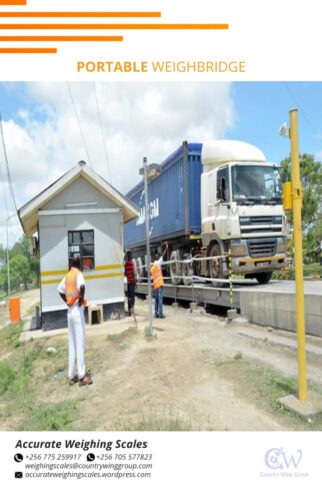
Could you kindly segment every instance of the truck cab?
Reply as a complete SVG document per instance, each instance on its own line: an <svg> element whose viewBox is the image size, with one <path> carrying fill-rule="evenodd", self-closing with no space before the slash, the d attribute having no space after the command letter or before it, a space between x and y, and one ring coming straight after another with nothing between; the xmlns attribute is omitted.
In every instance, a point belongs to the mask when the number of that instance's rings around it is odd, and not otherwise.
<svg viewBox="0 0 322 493"><path fill-rule="evenodd" d="M207 253L207 257L220 256L220 262L209 262L209 277L227 277L230 268L233 273L256 278L261 284L269 281L274 270L287 266L286 249L286 221L281 198L282 188L277 164L266 161L265 156L257 147L238 141L219 140L221 141L208 141L203 144L201 157L203 168L201 179L201 203L202 243Z"/></svg>

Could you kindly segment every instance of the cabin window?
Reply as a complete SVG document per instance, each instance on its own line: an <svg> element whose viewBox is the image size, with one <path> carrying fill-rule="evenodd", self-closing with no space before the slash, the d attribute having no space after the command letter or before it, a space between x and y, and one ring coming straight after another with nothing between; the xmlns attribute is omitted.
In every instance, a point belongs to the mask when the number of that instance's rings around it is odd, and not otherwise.
<svg viewBox="0 0 322 493"><path fill-rule="evenodd" d="M70 268L74 257L79 256L81 260L81 265L83 271L93 270L95 268L94 245L94 230L86 230L82 231L68 231L68 245L69 267Z"/></svg>
<svg viewBox="0 0 322 493"><path fill-rule="evenodd" d="M224 167L226 168L219 169L217 175L217 199L220 200L225 203L230 201L229 179L229 172L228 167Z"/></svg>

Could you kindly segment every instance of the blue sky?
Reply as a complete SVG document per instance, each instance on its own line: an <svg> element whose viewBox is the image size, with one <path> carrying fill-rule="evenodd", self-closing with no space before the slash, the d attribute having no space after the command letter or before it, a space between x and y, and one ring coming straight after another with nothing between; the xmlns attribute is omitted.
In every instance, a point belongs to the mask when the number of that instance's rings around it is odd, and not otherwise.
<svg viewBox="0 0 322 493"><path fill-rule="evenodd" d="M192 142L221 138L243 140L259 147L269 161L279 162L290 153L290 140L281 137L278 132L282 123L289 120L289 110L297 107L299 118L299 151L314 154L317 160L322 159L322 82L243 82L229 83L206 82L122 83L9 82L2 82L0 86L0 110L2 117L5 142L15 198L19 208L25 203L82 159L124 194L140 180L138 171L142 164L143 156L147 156L149 162L161 162L186 139ZM3 149L0 141L0 168L1 172L0 205L0 227L1 239L5 237L4 225L12 208L6 176ZM10 220L10 243L21 234L18 221Z"/></svg>
<svg viewBox="0 0 322 493"><path fill-rule="evenodd" d="M268 160L279 162L290 153L290 144L288 139L283 139L278 132L282 122L289 122L289 111L294 108L298 108L299 138L299 144L300 152L314 154L320 159L319 154L322 148L322 83L306 82L274 82L270 83L262 82L251 82L249 83L235 83L233 89L234 105L238 120L234 128L227 133L227 137L248 141L252 139L254 144L262 149Z"/></svg>

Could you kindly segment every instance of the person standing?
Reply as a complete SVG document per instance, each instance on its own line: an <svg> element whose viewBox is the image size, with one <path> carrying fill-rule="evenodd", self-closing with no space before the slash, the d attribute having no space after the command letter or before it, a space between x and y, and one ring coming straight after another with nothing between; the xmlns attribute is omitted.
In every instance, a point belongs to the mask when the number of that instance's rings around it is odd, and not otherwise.
<svg viewBox="0 0 322 493"><path fill-rule="evenodd" d="M125 264L125 275L127 279L127 287L128 309L128 314L130 315L134 312L135 296L136 281L135 274L135 269L134 262L132 258L132 254L129 250L127 253L127 260Z"/></svg>
<svg viewBox="0 0 322 493"><path fill-rule="evenodd" d="M165 318L165 315L163 313L163 287L164 283L161 266L163 262L163 258L168 250L168 245L167 242L162 255L156 254L154 258L154 262L151 268L151 273L153 281L153 287L155 298L155 318Z"/></svg>
<svg viewBox="0 0 322 493"><path fill-rule="evenodd" d="M80 386L88 385L93 383L91 378L86 374L85 365L85 329L84 307L85 301L84 297L85 293L85 283L83 275L81 271L81 265L80 256L73 259L71 267L67 275L62 280L58 287L59 294L68 307L67 315L69 338L69 360L68 375L70 386L78 381ZM75 375L75 359L77 363L78 376Z"/></svg>

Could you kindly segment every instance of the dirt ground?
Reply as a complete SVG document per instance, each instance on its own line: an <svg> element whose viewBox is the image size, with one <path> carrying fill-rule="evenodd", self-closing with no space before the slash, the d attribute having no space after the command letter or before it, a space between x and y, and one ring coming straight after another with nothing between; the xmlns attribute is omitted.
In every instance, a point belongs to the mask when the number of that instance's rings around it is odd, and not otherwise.
<svg viewBox="0 0 322 493"><path fill-rule="evenodd" d="M295 334L256 326L239 317L229 323L224 316L209 315L201 307L192 312L186 308L166 305L164 309L167 318L153 320L153 338L146 337L148 303L138 298L136 304L136 316L87 327L86 360L94 381L93 385L81 388L77 385L69 386L67 380L67 330L45 332L39 331L26 331L24 335L25 349L41 342L44 348L53 347L64 351L63 366L53 372L52 367L43 359L36 365L34 377L37 381L38 390L38 402L53 404L71 399L78 402L80 414L73 428L79 430L138 430L141 422L150 423L150 429L159 429L161 423L180 422L182 429L202 431L223 430L244 431L300 430L303 424L284 411L273 409L264 397L265 390L255 386L257 373L263 375L269 371L273 371L284 377L297 378L297 359ZM309 382L319 387L322 379L321 364L322 341L310 337L308 341L312 351L308 355L307 373ZM22 294L21 309L23 319L38 300L38 290ZM9 416L0 426L2 430L15 429L15 424Z"/></svg>

